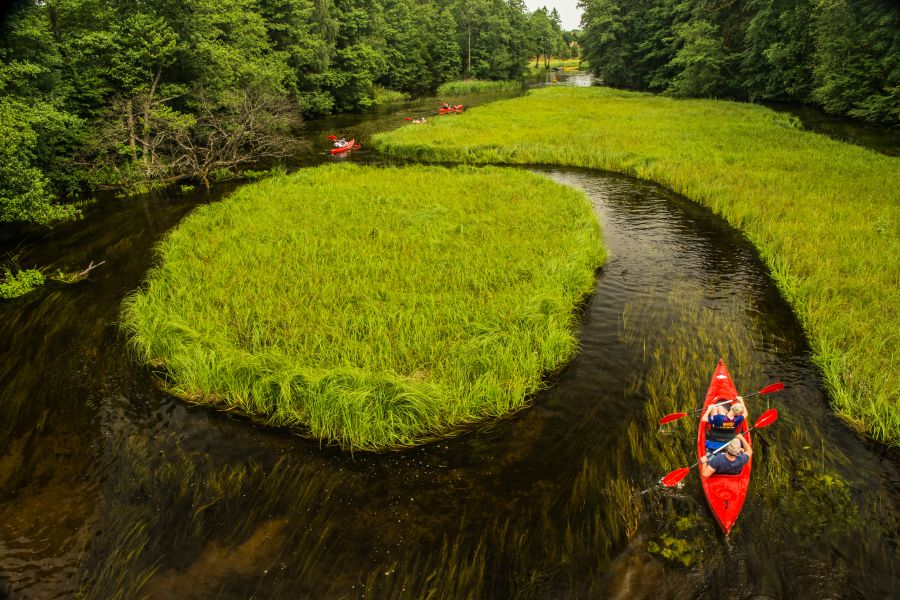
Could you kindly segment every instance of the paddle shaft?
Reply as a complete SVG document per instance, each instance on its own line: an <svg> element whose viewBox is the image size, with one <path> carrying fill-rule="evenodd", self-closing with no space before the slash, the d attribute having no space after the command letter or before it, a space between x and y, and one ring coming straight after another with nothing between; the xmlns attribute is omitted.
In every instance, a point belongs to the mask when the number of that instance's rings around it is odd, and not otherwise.
<svg viewBox="0 0 900 600"><path fill-rule="evenodd" d="M640 496L656 488L656 486L661 485L668 487L673 487L679 483L693 468L700 464L699 460L687 468L680 468L668 474L659 480L656 485L640 492ZM726 448L727 443L722 446L710 454L710 456L717 454ZM753 429L753 427L749 427L746 433ZM665 480L672 478L672 481L667 481Z"/></svg>
<svg viewBox="0 0 900 600"><path fill-rule="evenodd" d="M693 410L687 413L673 413L665 416L658 422L662 425L682 418L689 415L699 413L709 408L709 406L705 406L698 409ZM742 399L751 397L757 395L773 393L784 389L784 383L778 382L766 387L756 392L751 393L741 397ZM723 400L710 406L719 406L733 402L738 398Z"/></svg>
<svg viewBox="0 0 900 600"><path fill-rule="evenodd" d="M695 467L700 464L699 460L689 467L677 469L668 474L658 482L667 487L672 487L680 482ZM753 426L749 427L745 433L748 433L754 429L767 426L774 422L778 417L778 413L776 409L772 408L764 412ZM711 454L710 456L717 454L727 447L727 442Z"/></svg>
<svg viewBox="0 0 900 600"><path fill-rule="evenodd" d="M730 441L724 444L709 455L710 457L726 449ZM741 435L748 433L757 427L755 425L748 428L746 432L742 432ZM700 460L691 465L688 469L692 469L700 464ZM764 426L768 424L767 422Z"/></svg>

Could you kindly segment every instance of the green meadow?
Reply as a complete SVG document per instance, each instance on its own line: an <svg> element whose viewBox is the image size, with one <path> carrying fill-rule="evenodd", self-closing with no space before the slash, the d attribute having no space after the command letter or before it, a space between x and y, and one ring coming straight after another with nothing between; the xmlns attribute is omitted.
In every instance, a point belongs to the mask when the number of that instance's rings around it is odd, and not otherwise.
<svg viewBox="0 0 900 600"><path fill-rule="evenodd" d="M289 176L278 176L244 187L223 202L198 208L158 245L158 265L151 270L144 288L125 299L122 318L134 355L157 371L165 388L188 400L243 414L267 424L294 428L346 448L375 450L408 446L456 432L469 423L505 415L526 405L530 396L544 385L542 377L564 365L576 352L577 305L593 290L596 271L605 259L598 225L589 202L581 193L526 172L496 168L362 168L348 164L306 169Z"/></svg>
<svg viewBox="0 0 900 600"><path fill-rule="evenodd" d="M473 163L568 165L621 172L657 182L717 212L755 243L787 301L793 306L808 335L814 359L822 372L836 412L858 429L887 444L900 445L900 255L900 160L796 128L795 120L757 105L713 100L685 100L599 88L554 88L533 90L525 96L475 108L458 119L436 122L425 128L406 127L376 136L374 144L388 154L416 160Z"/></svg>

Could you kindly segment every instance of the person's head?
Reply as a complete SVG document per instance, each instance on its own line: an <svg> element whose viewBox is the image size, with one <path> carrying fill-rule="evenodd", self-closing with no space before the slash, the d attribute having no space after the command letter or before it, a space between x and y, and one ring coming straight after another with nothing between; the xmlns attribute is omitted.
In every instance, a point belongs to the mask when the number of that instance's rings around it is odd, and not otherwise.
<svg viewBox="0 0 900 600"><path fill-rule="evenodd" d="M725 451L732 456L736 456L740 454L742 447L740 439L734 437L727 445Z"/></svg>
<svg viewBox="0 0 900 600"><path fill-rule="evenodd" d="M735 402L737 403L732 404L730 408L731 412L732 412L736 415L742 415L744 412L744 405L739 402Z"/></svg>

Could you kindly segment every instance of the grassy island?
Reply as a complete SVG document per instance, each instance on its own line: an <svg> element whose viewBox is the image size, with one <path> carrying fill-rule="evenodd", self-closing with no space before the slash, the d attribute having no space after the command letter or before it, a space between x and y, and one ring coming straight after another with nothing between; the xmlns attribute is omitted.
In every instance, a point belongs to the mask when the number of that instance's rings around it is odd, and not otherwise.
<svg viewBox="0 0 900 600"><path fill-rule="evenodd" d="M596 270L604 259L598 223L585 195L532 174L505 169L419 167L382 169L337 165L304 170L244 187L225 201L197 209L159 244L159 264L150 271L145 287L125 300L122 320L137 358L161 371L165 388L188 400L239 412L271 425L296 427L318 438L356 449L381 449L407 446L453 432L466 424L521 409L546 376L572 357L576 349L576 305L593 290Z"/></svg>
<svg viewBox="0 0 900 600"><path fill-rule="evenodd" d="M428 161L569 165L617 171L659 183L716 211L747 235L758 248L786 299L792 304L811 340L814 359L824 374L836 411L860 430L887 444L900 445L900 246L900 160L797 129L789 117L756 105L710 100L681 101L665 97L600 88L553 88L530 91L526 96L476 108L456 119L431 123L426 127L406 128L377 136L374 143L388 154Z"/></svg>

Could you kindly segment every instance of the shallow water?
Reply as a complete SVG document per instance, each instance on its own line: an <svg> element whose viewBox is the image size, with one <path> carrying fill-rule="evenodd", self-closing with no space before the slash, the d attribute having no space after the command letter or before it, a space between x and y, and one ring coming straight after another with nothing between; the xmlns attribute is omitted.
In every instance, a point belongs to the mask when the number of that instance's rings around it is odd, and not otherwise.
<svg viewBox="0 0 900 600"><path fill-rule="evenodd" d="M652 184L610 174L572 170L539 169L557 181L585 190L597 210L611 258L598 277L596 291L581 312L580 353L523 412L442 442L399 453L355 455L184 403L155 389L148 371L132 363L116 322L121 298L138 287L153 259L152 245L196 205L222 196L227 186L209 192L110 200L89 210L85 221L18 248L22 262L71 269L106 260L86 281L70 286L51 286L0 307L0 491L0 598L126 597L231 598L419 598L680 597L888 598L900 583L900 461L896 453L860 439L832 415L801 330L749 243L714 214ZM779 380L787 386L780 394L747 400L753 416L774 405L782 417L755 436L756 457L748 502L729 540L724 539L706 506L694 472L680 489L641 493L668 471L691 463L696 424L683 420L661 433L655 423L664 414L700 405L718 356L724 356L739 389L746 394ZM361 119L342 117L308 125L313 146L305 162L328 161L326 131L359 137L397 125L410 106ZM361 151L343 159L378 164L379 156Z"/></svg>
<svg viewBox="0 0 900 600"><path fill-rule="evenodd" d="M775 104L767 105L776 111L789 113L797 117L803 127L808 130L826 135L834 139L868 148L889 156L900 156L900 128L873 124L832 116L815 107L787 104Z"/></svg>

